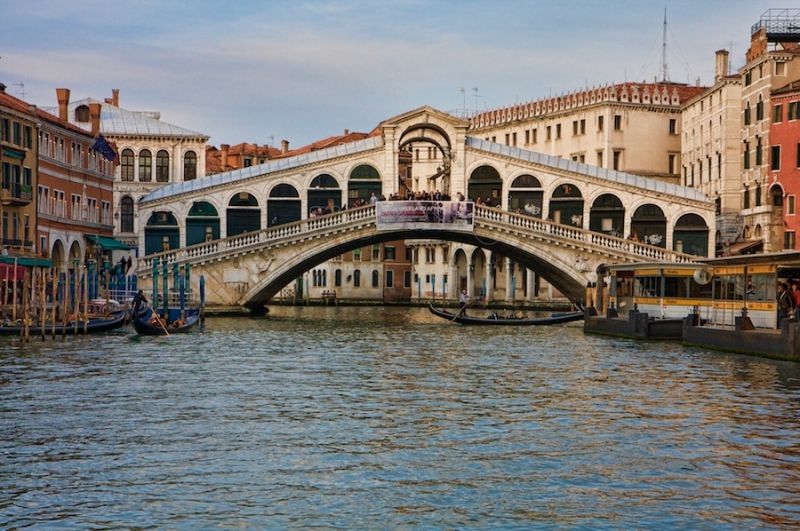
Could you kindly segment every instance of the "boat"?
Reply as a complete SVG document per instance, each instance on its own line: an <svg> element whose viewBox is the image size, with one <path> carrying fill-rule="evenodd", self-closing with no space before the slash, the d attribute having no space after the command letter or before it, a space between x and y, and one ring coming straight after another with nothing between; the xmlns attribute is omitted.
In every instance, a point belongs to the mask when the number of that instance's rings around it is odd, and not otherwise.
<svg viewBox="0 0 800 531"><path fill-rule="evenodd" d="M536 318L529 318L510 316L502 316L495 313L487 317L483 317L469 316L464 313L456 314L434 307L432 303L428 305L430 312L437 316L463 325L518 326L531 326L535 325L539 326L559 324L584 319L584 311L555 313L548 317Z"/></svg>
<svg viewBox="0 0 800 531"><path fill-rule="evenodd" d="M92 317L87 322L83 320L78 320L76 325L75 321L70 321L65 325L60 321L53 326L52 322L44 324L44 334L42 334L42 328L40 324L33 324L28 327L28 335L32 337L44 335L52 335L54 330L56 335L94 333L104 332L120 328L126 324L126 312L122 311L116 311L111 313L106 317ZM19 336L23 334L25 328L20 324L11 324L9 325L0 325L0 336Z"/></svg>
<svg viewBox="0 0 800 531"><path fill-rule="evenodd" d="M175 333L188 333L200 321L200 310L187 310L183 319L176 319L167 323L149 306L143 306L133 315L131 320L136 331L141 335L148 335L152 336L165 335L169 335Z"/></svg>

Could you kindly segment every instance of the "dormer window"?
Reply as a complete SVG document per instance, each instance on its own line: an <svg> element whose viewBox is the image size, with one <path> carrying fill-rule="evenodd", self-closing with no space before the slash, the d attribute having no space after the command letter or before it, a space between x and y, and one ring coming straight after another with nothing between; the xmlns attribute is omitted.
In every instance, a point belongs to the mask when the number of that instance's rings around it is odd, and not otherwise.
<svg viewBox="0 0 800 531"><path fill-rule="evenodd" d="M86 123L90 121L89 107L85 105L79 105L75 110L75 121L77 122Z"/></svg>

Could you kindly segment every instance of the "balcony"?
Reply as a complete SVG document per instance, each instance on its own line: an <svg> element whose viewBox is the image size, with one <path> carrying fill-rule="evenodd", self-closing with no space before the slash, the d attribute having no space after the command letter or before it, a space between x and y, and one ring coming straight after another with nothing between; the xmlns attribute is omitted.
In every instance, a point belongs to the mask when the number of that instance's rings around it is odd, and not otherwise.
<svg viewBox="0 0 800 531"><path fill-rule="evenodd" d="M3 183L2 189L0 192L0 201L2 201L4 205L23 206L30 204L33 198L32 187L29 185L25 185L18 183Z"/></svg>

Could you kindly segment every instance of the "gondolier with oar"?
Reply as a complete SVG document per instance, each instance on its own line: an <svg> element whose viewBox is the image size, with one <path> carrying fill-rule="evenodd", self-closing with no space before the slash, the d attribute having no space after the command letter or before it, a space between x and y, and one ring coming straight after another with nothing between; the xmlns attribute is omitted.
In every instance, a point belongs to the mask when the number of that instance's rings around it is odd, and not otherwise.
<svg viewBox="0 0 800 531"><path fill-rule="evenodd" d="M464 314L469 302L469 298L466 289L462 289L460 295L459 294L460 310L456 315L459 316Z"/></svg>

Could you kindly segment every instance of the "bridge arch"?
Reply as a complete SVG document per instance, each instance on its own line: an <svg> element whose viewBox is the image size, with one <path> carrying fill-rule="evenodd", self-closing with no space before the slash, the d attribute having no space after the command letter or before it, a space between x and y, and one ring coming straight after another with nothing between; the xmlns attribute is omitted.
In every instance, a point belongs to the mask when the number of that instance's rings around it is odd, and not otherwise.
<svg viewBox="0 0 800 531"><path fill-rule="evenodd" d="M52 248L50 253L50 257L54 267L59 269L63 269L66 265L66 247L64 242L61 237L56 237L52 243Z"/></svg>
<svg viewBox="0 0 800 531"><path fill-rule="evenodd" d="M261 209L258 200L255 195L245 191L240 190L230 196L227 202L226 213L226 236L228 237L261 229Z"/></svg>
<svg viewBox="0 0 800 531"><path fill-rule="evenodd" d="M476 227L476 232L416 230L378 231L373 227L332 240L320 240L293 254L287 259L274 264L241 298L239 303L257 311L273 296L305 272L338 255L375 244L396 240L411 239L432 239L462 243L481 248L472 254L473 260L468 260L463 249L457 249L453 254L453 260L457 265L464 255L466 269L472 266L471 274L486 267L487 257L492 252L510 259L525 268L535 270L543 278L547 280L558 290L573 300L582 299L587 278L585 271L580 271L572 260L558 254L557 249L545 242L533 239L517 240L494 240L492 231ZM471 275L473 281L467 288L480 295L485 286L477 284L482 275ZM459 289L462 282L461 276L464 272L459 264ZM361 272L361 283L365 281Z"/></svg>
<svg viewBox="0 0 800 531"><path fill-rule="evenodd" d="M300 195L296 187L292 184L283 182L277 184L270 189L267 204L267 226L271 226L280 225L301 220L301 202Z"/></svg>
<svg viewBox="0 0 800 531"><path fill-rule="evenodd" d="M372 193L379 199L382 193L382 180L380 171L373 165L367 162L361 162L348 172L347 186L348 202L348 207L354 207L357 200L363 201L365 204L369 203Z"/></svg>
<svg viewBox="0 0 800 531"><path fill-rule="evenodd" d="M174 212L170 210L160 210L152 213L146 222L145 229L145 255L176 249L180 247L180 230L178 220Z"/></svg>

